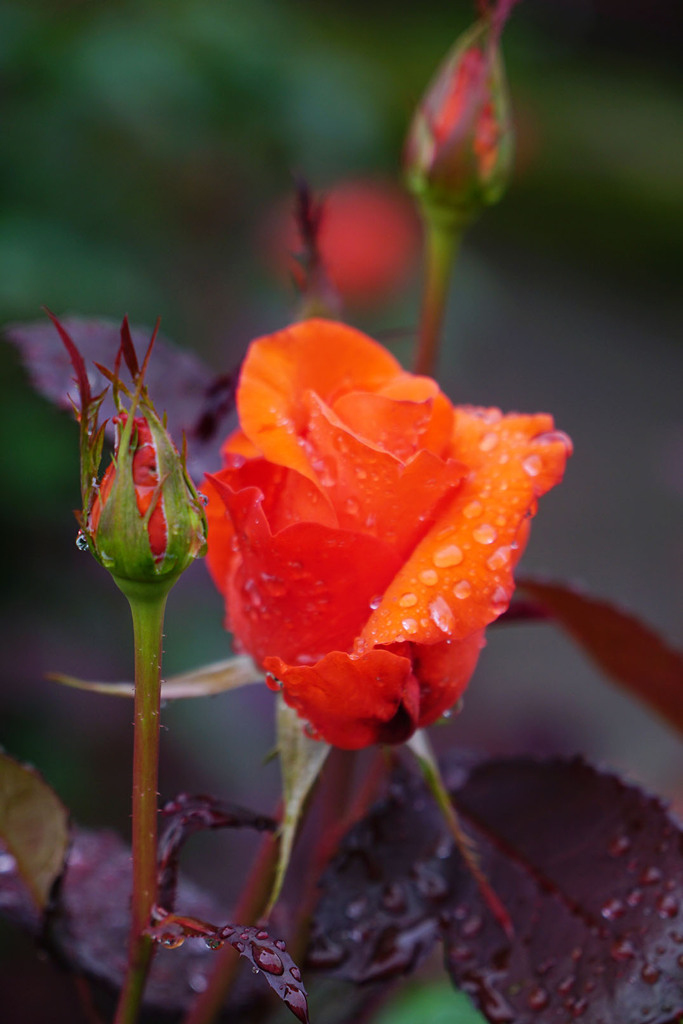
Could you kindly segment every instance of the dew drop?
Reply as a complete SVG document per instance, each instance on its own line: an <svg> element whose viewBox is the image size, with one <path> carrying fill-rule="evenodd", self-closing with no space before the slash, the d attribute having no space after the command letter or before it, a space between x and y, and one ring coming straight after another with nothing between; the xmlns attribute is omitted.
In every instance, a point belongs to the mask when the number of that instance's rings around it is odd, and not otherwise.
<svg viewBox="0 0 683 1024"><path fill-rule="evenodd" d="M308 1012L306 996L299 990L287 986L285 990L284 1001L296 1017L303 1022L308 1019Z"/></svg>
<svg viewBox="0 0 683 1024"><path fill-rule="evenodd" d="M439 596L429 603L429 613L432 620L437 627L443 632L447 634L451 633L455 625L455 617L448 604L442 596Z"/></svg>
<svg viewBox="0 0 683 1024"><path fill-rule="evenodd" d="M320 733L310 722L306 722L304 726L304 733L311 739L316 740L320 740Z"/></svg>
<svg viewBox="0 0 683 1024"><path fill-rule="evenodd" d="M434 565L440 568L446 568L458 565L463 561L463 552L456 544L450 544L443 547L434 553L433 558Z"/></svg>
<svg viewBox="0 0 683 1024"><path fill-rule="evenodd" d="M611 946L610 953L612 959L618 962L625 961L633 958L636 956L636 952L631 942L627 939L620 939Z"/></svg>
<svg viewBox="0 0 683 1024"><path fill-rule="evenodd" d="M345 910L346 916L353 920L358 920L363 916L367 909L368 905L368 901L366 897L362 896L348 903Z"/></svg>
<svg viewBox="0 0 683 1024"><path fill-rule="evenodd" d="M190 987L195 993L199 994L205 991L208 986L208 978L202 972L196 972L191 974L188 980Z"/></svg>
<svg viewBox="0 0 683 1024"><path fill-rule="evenodd" d="M168 949L176 949L183 945L185 940L185 936L181 934L167 933L163 933L159 941L161 945Z"/></svg>
<svg viewBox="0 0 683 1024"><path fill-rule="evenodd" d="M482 927L482 919L477 915L473 915L464 922L461 929L463 935L471 938L477 935L480 931Z"/></svg>
<svg viewBox="0 0 683 1024"><path fill-rule="evenodd" d="M649 964L645 964L641 971L641 976L642 980L651 985L655 984L661 976L661 971L653 965Z"/></svg>
<svg viewBox="0 0 683 1024"><path fill-rule="evenodd" d="M483 508L481 502L475 500L468 503L463 509L463 514L466 518L471 519L481 515Z"/></svg>
<svg viewBox="0 0 683 1024"><path fill-rule="evenodd" d="M584 998L579 998L574 1004L571 1011L574 1018L578 1018L582 1016L586 1011L588 1007L588 1001Z"/></svg>
<svg viewBox="0 0 683 1024"><path fill-rule="evenodd" d="M284 973L284 966L281 957L274 950L254 944L252 950L255 963L260 969L267 973L274 975L280 975Z"/></svg>
<svg viewBox="0 0 683 1024"><path fill-rule="evenodd" d="M283 940L275 940L275 945L279 950L284 951L285 951L286 947L286 942Z"/></svg>
<svg viewBox="0 0 683 1024"><path fill-rule="evenodd" d="M265 940L269 938L269 936L268 932L264 930L261 930L257 932L255 937L260 940Z"/></svg>
<svg viewBox="0 0 683 1024"><path fill-rule="evenodd" d="M369 602L369 606L371 610L376 610L380 605L382 601L382 595L376 595L371 598Z"/></svg>
<svg viewBox="0 0 683 1024"><path fill-rule="evenodd" d="M547 991L541 987L535 987L530 993L528 997L528 1004L530 1008L535 1011L539 1011L545 1008L549 1002L549 997Z"/></svg>
<svg viewBox="0 0 683 1024"><path fill-rule="evenodd" d="M427 586L434 586L438 581L438 575L433 569L427 569L419 572L419 580Z"/></svg>
<svg viewBox="0 0 683 1024"><path fill-rule="evenodd" d="M206 936L204 939L205 944L209 949L213 950L217 950L221 948L224 944L224 940L218 936Z"/></svg>
<svg viewBox="0 0 683 1024"><path fill-rule="evenodd" d="M300 969L294 964L290 969L290 973L292 977L293 977L295 981L300 982L302 977Z"/></svg>
<svg viewBox="0 0 683 1024"><path fill-rule="evenodd" d="M83 532L79 531L76 538L75 543L76 546L79 551L87 551L89 547L87 538Z"/></svg>
<svg viewBox="0 0 683 1024"><path fill-rule="evenodd" d="M655 884L662 880L662 873L660 869L654 866L650 866L644 870L639 880L642 885L646 885Z"/></svg>
<svg viewBox="0 0 683 1024"><path fill-rule="evenodd" d="M363 480L367 479L367 471L360 466L355 467L355 474L359 480Z"/></svg>
<svg viewBox="0 0 683 1024"><path fill-rule="evenodd" d="M484 523L477 527L473 532L474 539L479 543L486 545L493 543L497 536L497 531L489 524Z"/></svg>
<svg viewBox="0 0 683 1024"><path fill-rule="evenodd" d="M494 613L499 614L507 609L509 602L509 598L507 590L501 586L497 586L494 590L491 596L491 608Z"/></svg>
<svg viewBox="0 0 683 1024"><path fill-rule="evenodd" d="M454 586L453 591L455 597L461 600L465 599L471 594L472 588L470 583L466 580L461 580Z"/></svg>
<svg viewBox="0 0 683 1024"><path fill-rule="evenodd" d="M504 546L499 548L488 558L487 563L488 568L494 571L504 568L508 564L510 552L509 547Z"/></svg>
<svg viewBox="0 0 683 1024"><path fill-rule="evenodd" d="M403 630L408 634L414 634L418 629L418 621L412 618L409 618L402 620L401 625ZM398 640L398 637L395 639Z"/></svg>
<svg viewBox="0 0 683 1024"><path fill-rule="evenodd" d="M542 461L538 455L530 455L522 460L522 467L529 477L534 477L538 476L542 469Z"/></svg>
<svg viewBox="0 0 683 1024"><path fill-rule="evenodd" d="M641 903L643 896L642 890L636 887L629 891L626 898L627 903L631 907L636 907Z"/></svg>
<svg viewBox="0 0 683 1024"><path fill-rule="evenodd" d="M625 909L621 900L617 898L612 898L604 903L601 907L601 914L603 918L610 921L615 920L623 916Z"/></svg>
<svg viewBox="0 0 683 1024"><path fill-rule="evenodd" d="M408 608L413 606L417 604L418 600L417 596L413 593L406 593L400 598L398 603L400 607L404 608Z"/></svg>
<svg viewBox="0 0 683 1024"><path fill-rule="evenodd" d="M382 905L389 911L395 913L399 913L405 910L406 904L403 888L397 883L387 884L384 890L382 897Z"/></svg>
<svg viewBox="0 0 683 1024"><path fill-rule="evenodd" d="M493 450L498 443L498 435L493 432L486 432L479 443L479 449L483 452L489 452Z"/></svg>
<svg viewBox="0 0 683 1024"><path fill-rule="evenodd" d="M573 453L573 444L569 436L564 431L549 431L538 435L532 439L534 444L538 444L547 445L555 443L562 443L565 447L569 456Z"/></svg>
<svg viewBox="0 0 683 1024"><path fill-rule="evenodd" d="M610 843L608 847L608 853L613 857L620 857L631 848L631 841L629 837L625 835L621 835L614 838Z"/></svg>
<svg viewBox="0 0 683 1024"><path fill-rule="evenodd" d="M558 984L557 989L558 994L562 995L566 995L570 991L573 986L575 982L575 977L572 975L570 975L565 978Z"/></svg>
<svg viewBox="0 0 683 1024"><path fill-rule="evenodd" d="M207 506L209 502L208 496L204 492L197 491L197 495L200 501L203 506Z"/></svg>
<svg viewBox="0 0 683 1024"><path fill-rule="evenodd" d="M679 906L678 902L671 894L666 894L659 898L656 904L658 914L660 918L665 919L674 917L678 914Z"/></svg>

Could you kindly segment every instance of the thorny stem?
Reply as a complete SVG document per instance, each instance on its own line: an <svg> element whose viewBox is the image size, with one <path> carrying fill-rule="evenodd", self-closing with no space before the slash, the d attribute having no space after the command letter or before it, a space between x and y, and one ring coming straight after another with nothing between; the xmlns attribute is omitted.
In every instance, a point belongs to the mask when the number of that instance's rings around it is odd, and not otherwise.
<svg viewBox="0 0 683 1024"><path fill-rule="evenodd" d="M258 921L268 902L278 861L279 839L277 835L266 834L263 838L252 870L241 898L234 911L233 920L241 925L252 925ZM183 1024L211 1024L221 1011L238 969L240 959L237 952L227 943L216 955L216 962L208 981L207 987L197 998L183 1020Z"/></svg>
<svg viewBox="0 0 683 1024"><path fill-rule="evenodd" d="M452 269L464 227L457 219L425 206L422 211L426 234L426 262L418 344L413 370L416 374L432 376L435 370Z"/></svg>
<svg viewBox="0 0 683 1024"><path fill-rule="evenodd" d="M133 1024L137 1020L154 949L153 939L145 933L157 895L157 812L162 629L167 595L171 586L139 584L115 580L129 600L133 621L135 656L135 692L132 815L132 841L133 875L128 966L117 1009L114 1024Z"/></svg>

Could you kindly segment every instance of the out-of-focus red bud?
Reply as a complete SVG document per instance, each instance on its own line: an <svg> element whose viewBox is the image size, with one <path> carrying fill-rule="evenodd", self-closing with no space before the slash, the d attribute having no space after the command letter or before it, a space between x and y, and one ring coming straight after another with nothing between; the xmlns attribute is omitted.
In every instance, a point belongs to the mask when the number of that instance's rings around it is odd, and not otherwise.
<svg viewBox="0 0 683 1024"><path fill-rule="evenodd" d="M502 26L511 5L509 1L486 10L480 19L458 39L434 77L415 113L406 142L404 161L408 186L425 207L451 214L459 222L465 222L476 216L482 206L496 202L502 194L510 176L513 148L513 138L508 95L499 43Z"/></svg>

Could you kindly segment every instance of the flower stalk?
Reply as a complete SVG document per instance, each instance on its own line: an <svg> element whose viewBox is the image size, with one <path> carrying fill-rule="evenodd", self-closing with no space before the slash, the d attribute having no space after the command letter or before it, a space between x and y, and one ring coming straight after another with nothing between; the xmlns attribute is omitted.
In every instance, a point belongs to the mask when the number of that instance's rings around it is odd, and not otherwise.
<svg viewBox="0 0 683 1024"><path fill-rule="evenodd" d="M156 900L157 888L157 818L161 669L161 650L165 607L170 586L149 585L115 580L129 600L133 622L135 657L135 696L132 807L132 873L131 923L127 972L116 1013L115 1024L133 1024L137 1019L154 950L154 942L146 932Z"/></svg>
<svg viewBox="0 0 683 1024"><path fill-rule="evenodd" d="M414 373L421 375L434 376L453 266L457 255L465 225L455 217L425 210L424 214L426 259L424 284L417 349L414 364Z"/></svg>

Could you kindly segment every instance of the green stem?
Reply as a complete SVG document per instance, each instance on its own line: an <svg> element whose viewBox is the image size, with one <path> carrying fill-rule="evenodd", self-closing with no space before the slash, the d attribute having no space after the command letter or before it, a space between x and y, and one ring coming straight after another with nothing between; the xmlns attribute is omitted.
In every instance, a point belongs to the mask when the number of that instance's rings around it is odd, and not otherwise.
<svg viewBox="0 0 683 1024"><path fill-rule="evenodd" d="M133 875L128 966L115 1017L115 1024L133 1024L137 1020L154 949L153 940L145 933L157 896L157 813L162 630L166 601L170 585L138 585L125 581L115 580L129 600L133 621L135 656L135 697L132 807L132 845Z"/></svg>
<svg viewBox="0 0 683 1024"><path fill-rule="evenodd" d="M451 216L444 216L439 210L424 206L423 217L426 233L426 264L418 343L413 372L422 375L433 375L435 370L452 269L463 231L463 222Z"/></svg>

